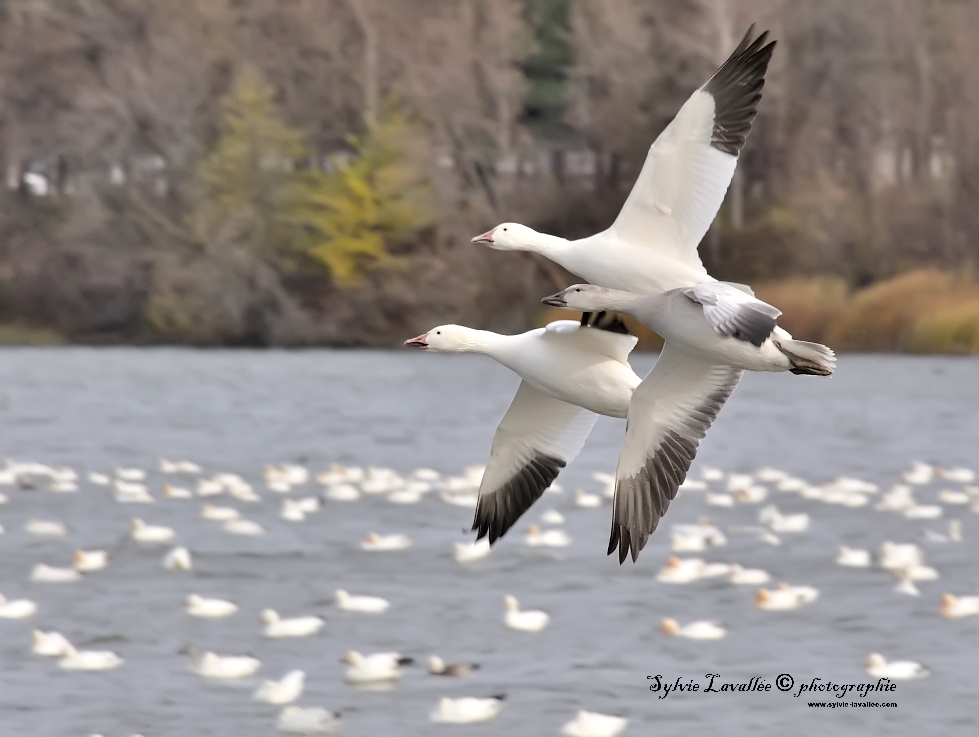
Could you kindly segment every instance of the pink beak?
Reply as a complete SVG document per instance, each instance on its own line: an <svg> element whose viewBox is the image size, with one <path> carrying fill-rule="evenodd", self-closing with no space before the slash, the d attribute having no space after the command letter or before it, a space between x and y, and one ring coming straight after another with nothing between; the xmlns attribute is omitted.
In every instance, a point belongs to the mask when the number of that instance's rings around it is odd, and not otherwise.
<svg viewBox="0 0 979 737"><path fill-rule="evenodd" d="M427 338L428 333L426 333L409 340L405 341L404 346L409 347L423 349L428 349Z"/></svg>
<svg viewBox="0 0 979 737"><path fill-rule="evenodd" d="M471 240L472 243L477 244L486 245L490 245L494 242L493 239L493 235L495 231L495 228L487 232L476 237Z"/></svg>

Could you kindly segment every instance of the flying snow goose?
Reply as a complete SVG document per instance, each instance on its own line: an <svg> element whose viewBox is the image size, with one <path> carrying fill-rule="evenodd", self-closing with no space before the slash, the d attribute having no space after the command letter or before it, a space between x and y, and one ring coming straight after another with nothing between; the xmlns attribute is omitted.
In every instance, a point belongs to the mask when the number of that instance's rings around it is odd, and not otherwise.
<svg viewBox="0 0 979 737"><path fill-rule="evenodd" d="M559 321L522 334L509 336L452 325L440 326L406 342L406 346L435 351L484 353L518 374L523 379L493 438L489 463L479 482L479 493L473 525L478 540L487 535L491 544L504 535L517 519L542 495L566 465L576 457L590 433L598 414L624 419L633 390L641 382L628 363L628 356L638 341L615 316L585 314L580 321Z"/></svg>
<svg viewBox="0 0 979 737"><path fill-rule="evenodd" d="M562 728L562 734L568 737L615 737L624 730L628 722L626 718L581 710L577 714L576 719L566 723Z"/></svg>
<svg viewBox="0 0 979 737"><path fill-rule="evenodd" d="M333 712L321 707L301 707L292 705L286 707L280 714L276 723L277 731L287 734L332 734L336 732L341 722L339 713Z"/></svg>
<svg viewBox="0 0 979 737"><path fill-rule="evenodd" d="M675 619L669 618L665 618L661 624L661 628L664 633L671 636L685 637L691 639L720 639L724 637L726 633L725 629L716 623L708 621L697 621L681 627Z"/></svg>
<svg viewBox="0 0 979 737"><path fill-rule="evenodd" d="M835 366L835 355L825 346L771 337L779 311L729 284L715 282L658 294L640 295L583 284L573 286L541 301L552 306L584 311L615 310L632 316L664 337L666 343L653 369L634 392L629 408L626 434L617 470L609 555L618 547L620 564L630 553L634 562L657 526L687 474L701 440L739 382L743 369L829 375Z"/></svg>
<svg viewBox="0 0 979 737"><path fill-rule="evenodd" d="M292 703L301 695L304 685L305 673L301 670L294 670L287 673L279 680L266 680L253 692L253 700L274 705L283 705Z"/></svg>
<svg viewBox="0 0 979 737"><path fill-rule="evenodd" d="M760 101L764 78L776 42L766 44L767 32L752 40L753 25L730 57L705 84L692 95L652 145L637 181L616 220L609 229L587 238L571 241L540 233L520 224L505 223L471 240L498 250L523 250L537 252L591 283L643 293L666 290L711 281L698 256L697 248L723 202Z"/></svg>
<svg viewBox="0 0 979 737"><path fill-rule="evenodd" d="M335 593L335 604L339 610L364 613L383 613L389 608L390 602L380 597L368 596L352 596L346 590L338 589Z"/></svg>
<svg viewBox="0 0 979 737"><path fill-rule="evenodd" d="M427 669L430 674L435 675L451 677L466 677L471 675L473 671L480 668L479 664L473 663L458 663L446 664L438 655L431 655L427 662Z"/></svg>
<svg viewBox="0 0 979 737"><path fill-rule="evenodd" d="M345 678L348 683L357 684L391 681L400 679L403 666L412 664L414 659L401 657L399 653L393 652L376 653L365 656L356 651L348 651L340 660L349 666L346 673Z"/></svg>
<svg viewBox="0 0 979 737"><path fill-rule="evenodd" d="M467 697L456 698L442 697L430 715L430 719L434 722L445 723L471 723L488 721L494 719L503 708L505 696L499 695L487 698Z"/></svg>
<svg viewBox="0 0 979 737"><path fill-rule="evenodd" d="M911 661L893 661L889 662L881 655L877 653L871 653L868 657L866 663L866 670L870 676L878 678L903 679L921 678L926 676L930 673L924 666L919 663Z"/></svg>

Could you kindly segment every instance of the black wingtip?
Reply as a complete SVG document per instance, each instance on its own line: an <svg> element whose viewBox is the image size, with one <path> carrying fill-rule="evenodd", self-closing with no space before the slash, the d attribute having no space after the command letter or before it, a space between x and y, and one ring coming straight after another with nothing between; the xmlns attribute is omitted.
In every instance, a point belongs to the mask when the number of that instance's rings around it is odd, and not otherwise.
<svg viewBox="0 0 979 737"><path fill-rule="evenodd" d="M588 312L582 313L580 324L588 327L626 335L631 335L631 333L619 316L613 312L602 311L598 312Z"/></svg>
<svg viewBox="0 0 979 737"><path fill-rule="evenodd" d="M399 658L397 662L399 666L412 665L414 662L414 658L410 657L403 657Z"/></svg>
<svg viewBox="0 0 979 737"><path fill-rule="evenodd" d="M488 535L491 546L505 534L526 511L530 508L557 477L566 464L565 460L538 452L532 459L501 487L488 493L480 493L471 531L477 531L477 541Z"/></svg>

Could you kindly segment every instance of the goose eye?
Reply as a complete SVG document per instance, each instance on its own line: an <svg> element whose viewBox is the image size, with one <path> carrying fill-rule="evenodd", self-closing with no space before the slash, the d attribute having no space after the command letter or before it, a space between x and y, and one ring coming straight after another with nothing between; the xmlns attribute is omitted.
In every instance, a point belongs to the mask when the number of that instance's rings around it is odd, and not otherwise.
<svg viewBox="0 0 979 737"><path fill-rule="evenodd" d="M441 331L436 331L437 336L438 335L441 335Z"/></svg>
<svg viewBox="0 0 979 737"><path fill-rule="evenodd" d="M581 289L580 288L576 288L575 291L580 293L581 291Z"/></svg>
<svg viewBox="0 0 979 737"><path fill-rule="evenodd" d="M504 232L507 232L508 229L505 227L503 228Z"/></svg>

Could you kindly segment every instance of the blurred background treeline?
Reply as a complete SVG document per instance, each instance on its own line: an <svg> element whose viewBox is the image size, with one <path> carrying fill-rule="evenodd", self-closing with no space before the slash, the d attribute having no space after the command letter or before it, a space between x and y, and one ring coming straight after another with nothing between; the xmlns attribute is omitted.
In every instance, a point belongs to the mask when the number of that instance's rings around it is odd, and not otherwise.
<svg viewBox="0 0 979 737"><path fill-rule="evenodd" d="M844 349L979 352L979 282L974 271L979 240L979 4L973 0L336 0L4 0L0 5L0 156L6 184L0 188L0 342L183 343L206 345L388 345L444 321L514 332L546 319L538 298L573 281L552 263L527 254L488 252L468 240L501 221L518 221L568 238L590 234L610 224L632 185L649 145L689 95L725 59L752 21L778 39L760 110L723 210L700 248L705 265L716 277L746 282L786 312L782 324L800 336Z"/></svg>

